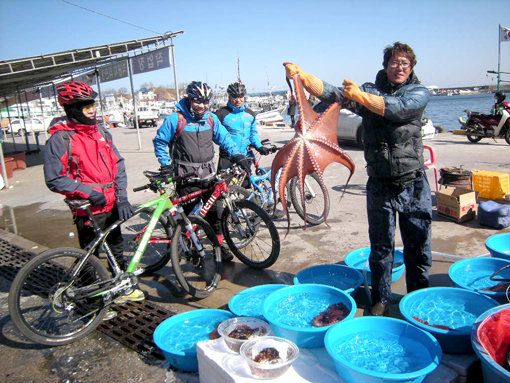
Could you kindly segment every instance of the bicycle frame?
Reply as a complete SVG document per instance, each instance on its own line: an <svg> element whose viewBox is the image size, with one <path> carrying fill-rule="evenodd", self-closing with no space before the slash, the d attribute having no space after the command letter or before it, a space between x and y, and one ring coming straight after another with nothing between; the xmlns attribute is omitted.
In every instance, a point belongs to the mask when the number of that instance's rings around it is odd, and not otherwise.
<svg viewBox="0 0 510 383"><path fill-rule="evenodd" d="M212 192L211 196L208 199L201 208L198 215L203 218L204 218L217 200L221 197L222 193L228 193L229 189L225 180L223 180L208 188L202 189L177 198L172 199L172 203L176 205L192 201L196 199L200 196L210 192Z"/></svg>
<svg viewBox="0 0 510 383"><path fill-rule="evenodd" d="M175 226L177 221L175 217L178 216L185 220L186 228L200 255L205 257L204 249L198 239L189 220L185 216L182 206L173 203L170 197L164 189L160 189L160 195L157 197L141 205L135 210L134 215L146 208L155 208L146 227L142 229L143 233L139 243L132 257L126 270L128 274L136 275L142 272L136 272L141 259L149 242L160 243L166 242L170 244L170 240L158 238L154 239L151 236L161 216L166 215L169 217L171 225ZM112 266L115 278L122 274L122 272L106 240L109 233L128 220L119 220L110 225L106 230L101 230L95 221L87 204L84 209L88 213L96 233L96 237L92 243L86 248L87 252L86 256L81 260L71 276L71 285L88 259L100 244L107 254L109 262ZM118 291L128 284L128 280L123 280L112 288L102 291L94 291L90 296L92 297L101 296L105 294Z"/></svg>

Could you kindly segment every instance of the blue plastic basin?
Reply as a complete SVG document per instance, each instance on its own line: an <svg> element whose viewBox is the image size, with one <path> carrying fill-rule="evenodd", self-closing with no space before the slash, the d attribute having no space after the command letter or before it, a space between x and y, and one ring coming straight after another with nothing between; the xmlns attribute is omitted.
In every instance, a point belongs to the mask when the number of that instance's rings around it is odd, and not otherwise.
<svg viewBox="0 0 510 383"><path fill-rule="evenodd" d="M252 287L244 290L231 297L228 304L230 311L236 316L253 317L264 320L263 311L263 305L266 298L273 292L279 289L290 286L289 285L279 284L268 284Z"/></svg>
<svg viewBox="0 0 510 383"><path fill-rule="evenodd" d="M294 285L307 283L318 284L322 284L334 287L344 291L349 294L351 294L363 283L363 275L356 269L348 266L335 264L330 264L326 265L320 265L309 267L298 272L294 278Z"/></svg>
<svg viewBox="0 0 510 383"><path fill-rule="evenodd" d="M325 337L325 348L333 360L338 374L344 383L421 382L439 365L442 355L441 347L436 339L428 333L402 320L384 317L360 317L343 321L329 329Z"/></svg>
<svg viewBox="0 0 510 383"><path fill-rule="evenodd" d="M491 275L506 266L510 266L510 260L506 260L501 258L487 257L478 257L476 258L470 258L455 262L449 269L449 276L455 286L475 291L494 299L501 303L509 303L506 295L506 291L496 292L483 290L500 284L510 284L510 282L499 281L494 281L490 279ZM494 277L496 278L510 280L510 267L503 270Z"/></svg>
<svg viewBox="0 0 510 383"><path fill-rule="evenodd" d="M416 326L431 333L441 344L443 352L455 354L465 354L474 352L471 345L471 328L477 317L487 310L498 305L496 301L486 296L470 290L451 287L433 287L414 291L403 297L399 304L400 311L407 321ZM430 325L449 327L449 329L438 328ZM423 324L423 320L429 324Z"/></svg>
<svg viewBox="0 0 510 383"><path fill-rule="evenodd" d="M503 233L497 234L491 236L486 239L485 244L486 247L492 256L493 257L501 258L505 259L510 260L510 233Z"/></svg>
<svg viewBox="0 0 510 383"><path fill-rule="evenodd" d="M370 253L370 247L365 247L352 251L346 255L345 260L344 260L347 265L354 268L358 270L363 274L363 270L367 264L367 282L370 286L371 282L371 276L370 267L367 263ZM403 251L397 248L394 252L394 266L392 272L392 282L394 282L401 278L405 269Z"/></svg>
<svg viewBox="0 0 510 383"><path fill-rule="evenodd" d="M491 383L510 382L510 371L506 370L495 361L487 351L480 341L480 335L489 321L496 320L496 317L500 312L510 310L510 304L506 304L488 310L477 318L472 328L472 333L471 335L473 348L476 354L481 361L484 383ZM506 325L510 327L510 323Z"/></svg>
<svg viewBox="0 0 510 383"><path fill-rule="evenodd" d="M219 323L225 320L232 318L233 314L225 310L213 309L200 309L177 314L163 321L156 329L153 335L154 341L157 347L161 349L167 361L174 367L180 370L194 372L198 371L198 362L196 350L196 344L197 342L209 339L209 334L214 331Z"/></svg>
<svg viewBox="0 0 510 383"><path fill-rule="evenodd" d="M315 284L301 284L280 289L272 293L266 298L263 308L263 314L266 319L271 325L276 335L290 340L300 347L309 348L322 347L324 344L324 336L327 330L336 324L322 327L317 327L313 326L312 321L317 315L324 311L332 304L341 303L345 305L349 311L349 313L344 320L353 317L356 311L356 303L350 295L339 289L330 286Z"/></svg>

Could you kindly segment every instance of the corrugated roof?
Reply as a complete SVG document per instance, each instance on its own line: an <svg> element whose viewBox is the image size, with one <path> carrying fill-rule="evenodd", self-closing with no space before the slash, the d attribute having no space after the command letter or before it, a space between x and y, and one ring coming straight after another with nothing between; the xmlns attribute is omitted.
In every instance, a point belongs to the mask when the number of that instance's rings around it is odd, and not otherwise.
<svg viewBox="0 0 510 383"><path fill-rule="evenodd" d="M89 69L122 56L127 56L129 52L152 47L160 47L165 41L184 32L180 31L153 37L97 46L77 49L37 56L8 60L0 60L0 98L4 99L20 91L31 89L69 76L79 70Z"/></svg>

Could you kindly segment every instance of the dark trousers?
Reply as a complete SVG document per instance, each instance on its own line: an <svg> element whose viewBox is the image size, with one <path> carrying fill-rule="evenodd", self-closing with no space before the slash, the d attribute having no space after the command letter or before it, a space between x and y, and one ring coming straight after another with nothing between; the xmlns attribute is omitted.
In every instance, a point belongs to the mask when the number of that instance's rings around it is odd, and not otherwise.
<svg viewBox="0 0 510 383"><path fill-rule="evenodd" d="M391 296L391 280L393 264L394 239L397 213L403 246L404 261L406 268L406 283L408 292L429 286L429 277L428 272L432 264L430 243L431 237L432 209L430 187L425 174L416 178L405 187L392 184L383 179L370 177L367 183L367 209L371 250L369 261L371 271L372 299L373 303L380 302L387 303Z"/></svg>
<svg viewBox="0 0 510 383"><path fill-rule="evenodd" d="M81 248L84 249L94 240L96 236L92 224L89 220L88 216L75 216L74 221L77 229L79 242ZM123 255L124 250L123 239L120 228L118 227L108 234L106 240L114 256L121 268L125 269L126 264ZM103 230L119 219L117 208L115 206L111 211L97 214L93 216L102 230Z"/></svg>

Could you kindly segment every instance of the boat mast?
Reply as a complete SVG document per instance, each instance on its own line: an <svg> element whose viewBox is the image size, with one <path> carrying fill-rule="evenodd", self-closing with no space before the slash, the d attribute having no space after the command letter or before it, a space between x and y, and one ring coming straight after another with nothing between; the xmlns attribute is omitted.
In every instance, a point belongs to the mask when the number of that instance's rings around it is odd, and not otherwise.
<svg viewBox="0 0 510 383"><path fill-rule="evenodd" d="M240 83L242 83L240 73L240 60L238 55L237 62L237 81Z"/></svg>

